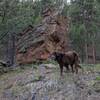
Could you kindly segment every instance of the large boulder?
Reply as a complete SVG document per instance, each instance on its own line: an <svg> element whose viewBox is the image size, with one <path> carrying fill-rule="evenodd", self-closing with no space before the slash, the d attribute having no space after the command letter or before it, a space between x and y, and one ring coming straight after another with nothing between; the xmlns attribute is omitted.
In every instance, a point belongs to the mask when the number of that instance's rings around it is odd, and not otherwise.
<svg viewBox="0 0 100 100"><path fill-rule="evenodd" d="M20 33L17 43L17 54L16 52L17 62L20 63L31 63L36 60L43 60L47 59L50 54L54 51L56 50L57 51L66 52L64 51L68 50L68 34L67 36L68 30L68 19L60 14L55 9L47 8L45 8L47 9L43 11L42 16L42 22L38 25L34 27L31 26L31 25L26 28L27 29L23 31L25 32Z"/></svg>

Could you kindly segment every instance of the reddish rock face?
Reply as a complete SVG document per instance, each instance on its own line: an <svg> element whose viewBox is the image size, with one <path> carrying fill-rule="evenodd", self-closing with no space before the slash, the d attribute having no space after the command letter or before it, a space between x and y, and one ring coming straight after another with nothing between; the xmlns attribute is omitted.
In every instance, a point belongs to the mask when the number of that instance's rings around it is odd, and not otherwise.
<svg viewBox="0 0 100 100"><path fill-rule="evenodd" d="M64 16L57 14L59 13L54 13L57 11L53 11L49 9L51 8L45 10L47 11L44 11L42 17L43 15L43 19L41 24L33 28L34 27L30 27L29 26L29 31L27 31L28 29L24 30L24 34L22 31L22 35L19 38L17 42L17 53L16 58L17 56L17 62L20 63L24 64L25 63L31 63L36 60L41 60L39 59L43 60L47 59L50 54L55 51L57 51L64 52L68 50L68 38L67 34L68 30L68 25L67 18L63 17Z"/></svg>

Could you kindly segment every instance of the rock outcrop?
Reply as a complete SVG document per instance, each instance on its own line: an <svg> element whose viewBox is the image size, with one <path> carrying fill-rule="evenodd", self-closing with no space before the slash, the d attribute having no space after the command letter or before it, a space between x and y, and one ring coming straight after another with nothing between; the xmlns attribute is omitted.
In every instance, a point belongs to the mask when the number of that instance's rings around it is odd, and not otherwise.
<svg viewBox="0 0 100 100"><path fill-rule="evenodd" d="M19 37L17 43L17 53L16 58L17 56L17 62L20 63L31 63L36 60L42 60L47 59L50 54L51 53L56 50L57 51L63 52L67 50L68 50L68 35L67 37L68 29L68 19L60 14L59 13L56 9L46 8L42 13L42 22L38 25L34 27L33 28L30 24L21 34L20 32Z"/></svg>

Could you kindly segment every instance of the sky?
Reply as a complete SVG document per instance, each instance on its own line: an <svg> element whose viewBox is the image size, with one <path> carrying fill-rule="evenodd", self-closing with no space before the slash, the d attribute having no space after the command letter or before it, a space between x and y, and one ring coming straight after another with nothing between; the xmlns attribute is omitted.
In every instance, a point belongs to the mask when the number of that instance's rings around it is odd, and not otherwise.
<svg viewBox="0 0 100 100"><path fill-rule="evenodd" d="M68 4L70 1L71 0L67 0Z"/></svg>
<svg viewBox="0 0 100 100"><path fill-rule="evenodd" d="M69 0L64 0L67 1L69 4L70 0ZM32 0L35 1L37 0ZM19 0L21 1L23 0ZM27 1L28 0L26 0L26 1Z"/></svg>

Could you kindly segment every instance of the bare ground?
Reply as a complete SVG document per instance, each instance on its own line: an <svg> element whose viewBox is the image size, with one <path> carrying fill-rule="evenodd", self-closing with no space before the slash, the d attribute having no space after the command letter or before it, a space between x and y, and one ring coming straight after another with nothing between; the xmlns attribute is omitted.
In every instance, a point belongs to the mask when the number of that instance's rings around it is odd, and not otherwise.
<svg viewBox="0 0 100 100"><path fill-rule="evenodd" d="M0 100L100 100L100 72L99 68L100 66L95 66L89 67L91 66L86 67L83 66L85 70L86 71L82 72L81 69L78 74L66 73L65 71L63 77L60 76L59 71L59 67L56 65L47 64L45 68L45 65L43 64L36 67L39 67L36 69L33 67L28 67L22 70L23 69L19 69L19 68L13 71L0 76Z"/></svg>

